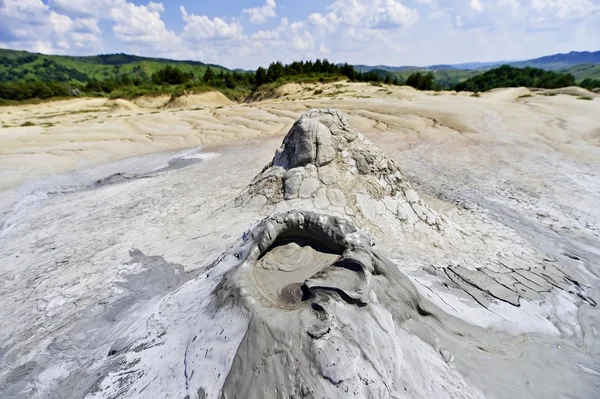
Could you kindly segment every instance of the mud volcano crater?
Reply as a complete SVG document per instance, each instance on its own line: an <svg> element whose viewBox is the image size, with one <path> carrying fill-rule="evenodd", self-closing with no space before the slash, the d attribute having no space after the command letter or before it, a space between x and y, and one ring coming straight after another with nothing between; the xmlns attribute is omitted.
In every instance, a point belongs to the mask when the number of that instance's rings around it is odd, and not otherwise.
<svg viewBox="0 0 600 399"><path fill-rule="evenodd" d="M310 299L311 295L304 282L324 269L333 265L339 260L341 253L325 246L316 241L306 238L289 236L291 237L279 239L264 253L260 257L254 268L254 278L263 300L268 305L273 303L290 306Z"/></svg>
<svg viewBox="0 0 600 399"><path fill-rule="evenodd" d="M369 238L360 233L351 223L341 218L304 211L288 211L266 219L254 230L250 239L254 244L244 262L245 275L235 279L249 290L238 292L243 295L247 294L263 306L282 309L296 309L309 304L310 300L318 296L320 291L325 291L329 294L336 293L346 302L364 306L367 280L366 268L373 263L361 261L363 251L370 246ZM372 275L380 274L373 269Z"/></svg>

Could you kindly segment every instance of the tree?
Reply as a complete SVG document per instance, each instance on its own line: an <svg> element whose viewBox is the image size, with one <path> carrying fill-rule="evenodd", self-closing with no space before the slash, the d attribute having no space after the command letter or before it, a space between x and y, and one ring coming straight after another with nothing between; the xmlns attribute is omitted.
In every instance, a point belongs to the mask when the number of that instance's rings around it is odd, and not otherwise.
<svg viewBox="0 0 600 399"><path fill-rule="evenodd" d="M268 82L272 82L284 76L284 68L281 62L277 61L277 62L270 64L270 65L267 71L267 78Z"/></svg>
<svg viewBox="0 0 600 399"><path fill-rule="evenodd" d="M207 68L202 78L203 82L208 83L215 79L215 75L214 73L210 67L207 67Z"/></svg>
<svg viewBox="0 0 600 399"><path fill-rule="evenodd" d="M458 91L468 91L481 92L503 87L517 87L521 86L543 88L551 89L576 85L574 75L568 74L563 74L531 67L517 68L507 65L490 70L480 75L475 76L457 85L455 89Z"/></svg>
<svg viewBox="0 0 600 399"><path fill-rule="evenodd" d="M407 78L406 85L417 89L421 86L421 82L423 78L423 77L422 73L418 72L412 74Z"/></svg>
<svg viewBox="0 0 600 399"><path fill-rule="evenodd" d="M267 83L267 72L264 67L260 67L256 70L255 77L255 82L256 86L260 86L266 83Z"/></svg>
<svg viewBox="0 0 600 399"><path fill-rule="evenodd" d="M340 73L345 76L351 81L355 81L357 79L357 75L356 71L353 66L350 65L346 63L340 68Z"/></svg>
<svg viewBox="0 0 600 399"><path fill-rule="evenodd" d="M434 76L432 72L428 72L426 75L420 72L412 73L407 79L406 84L407 85L419 90L436 90L440 88L434 82Z"/></svg>
<svg viewBox="0 0 600 399"><path fill-rule="evenodd" d="M181 84L185 83L193 78L193 74L182 72L179 68L168 65L159 70L152 75L152 81L157 84L161 84L165 83L175 85Z"/></svg>

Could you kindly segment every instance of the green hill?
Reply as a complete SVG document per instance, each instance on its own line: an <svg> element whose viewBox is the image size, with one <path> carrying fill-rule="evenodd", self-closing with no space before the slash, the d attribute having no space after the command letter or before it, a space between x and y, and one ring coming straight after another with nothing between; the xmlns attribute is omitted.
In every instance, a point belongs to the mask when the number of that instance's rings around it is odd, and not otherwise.
<svg viewBox="0 0 600 399"><path fill-rule="evenodd" d="M586 79L591 79L600 80L600 65L590 64L581 64L557 71L563 73L569 73L573 75L578 83Z"/></svg>
<svg viewBox="0 0 600 399"><path fill-rule="evenodd" d="M420 72L424 74L431 72L433 73L435 82L443 89L451 89L458 84L472 77L485 72L483 71L449 69L433 70L426 68L415 68L413 69L409 69L399 72L392 72L392 75L402 81L406 81L408 77L415 73Z"/></svg>
<svg viewBox="0 0 600 399"><path fill-rule="evenodd" d="M0 49L0 82L8 82L32 79L53 82L85 83L91 80L105 80L125 76L134 77L144 80L148 79L152 74L168 65L175 66L183 72L192 73L197 77L202 77L208 67L216 71L224 70L229 71L226 67L194 61L180 61L157 58L151 58L120 54L113 54L83 57L47 55L12 50Z"/></svg>
<svg viewBox="0 0 600 399"><path fill-rule="evenodd" d="M482 92L501 87L529 87L553 89L575 85L575 80L572 74L563 74L532 67L517 68L507 65L498 68L492 69L483 73L470 78L456 86L456 91L465 91Z"/></svg>

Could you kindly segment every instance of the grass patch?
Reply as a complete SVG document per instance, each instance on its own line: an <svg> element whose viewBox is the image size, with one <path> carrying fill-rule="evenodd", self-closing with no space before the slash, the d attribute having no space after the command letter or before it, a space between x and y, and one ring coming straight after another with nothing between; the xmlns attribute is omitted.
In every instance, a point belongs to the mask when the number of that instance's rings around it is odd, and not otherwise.
<svg viewBox="0 0 600 399"><path fill-rule="evenodd" d="M85 110L80 110L71 112L71 114L77 114L88 113L101 112L105 110L99 109L83 109Z"/></svg>
<svg viewBox="0 0 600 399"><path fill-rule="evenodd" d="M323 93L323 89L316 89L313 93L313 94L318 95L319 95Z"/></svg>
<svg viewBox="0 0 600 399"><path fill-rule="evenodd" d="M472 94L471 97L480 98L481 96L479 92Z"/></svg>
<svg viewBox="0 0 600 399"><path fill-rule="evenodd" d="M577 99L581 100L585 100L592 101L593 99L593 98L586 96L581 96L577 98Z"/></svg>
<svg viewBox="0 0 600 399"><path fill-rule="evenodd" d="M519 98L529 98L534 96L530 94L527 94L519 96Z"/></svg>
<svg viewBox="0 0 600 399"><path fill-rule="evenodd" d="M36 124L30 121L26 121L19 126L24 127L36 126Z"/></svg>

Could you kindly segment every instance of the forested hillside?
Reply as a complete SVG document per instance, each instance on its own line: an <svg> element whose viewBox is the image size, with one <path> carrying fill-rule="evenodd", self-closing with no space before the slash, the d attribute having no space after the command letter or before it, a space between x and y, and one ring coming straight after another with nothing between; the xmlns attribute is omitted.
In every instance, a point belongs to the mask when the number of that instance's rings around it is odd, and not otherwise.
<svg viewBox="0 0 600 399"><path fill-rule="evenodd" d="M553 89L575 85L575 80L572 74L563 74L530 67L517 68L506 65L490 70L480 75L475 76L455 86L457 91L466 91L481 92L500 87L529 87Z"/></svg>
<svg viewBox="0 0 600 399"><path fill-rule="evenodd" d="M156 58L148 58L122 54L114 54L85 57L58 56L37 54L19 51L0 49L0 82L8 82L31 79L40 80L48 82L72 82L85 83L93 79L100 80L115 78L126 76L143 80L149 79L152 74L168 65L175 66L183 72L192 73L197 76L202 76L209 66L215 71L228 69L218 65L209 65L196 61L179 61Z"/></svg>
<svg viewBox="0 0 600 399"><path fill-rule="evenodd" d="M231 71L217 65L209 65L195 61L178 61L117 54L86 57L52 56L9 50L0 50L0 104L65 97L100 96L115 98L132 98L144 95L168 94L174 96L189 93L217 90L234 100L243 101L255 93L260 94L289 82L329 82L339 80L347 80L357 82L370 82L374 84L407 85L420 90L451 90L479 92L501 87L517 87L558 88L577 84L588 89L600 88L600 80L587 78L579 82L573 74L549 71L530 67L518 68L507 65L486 71L464 71L448 68L434 71L420 70L390 72L378 68L364 73L347 64L335 64L326 60L302 61L285 64L278 62L271 63L268 68L259 67L256 71ZM582 67L578 76L593 76L594 68Z"/></svg>

